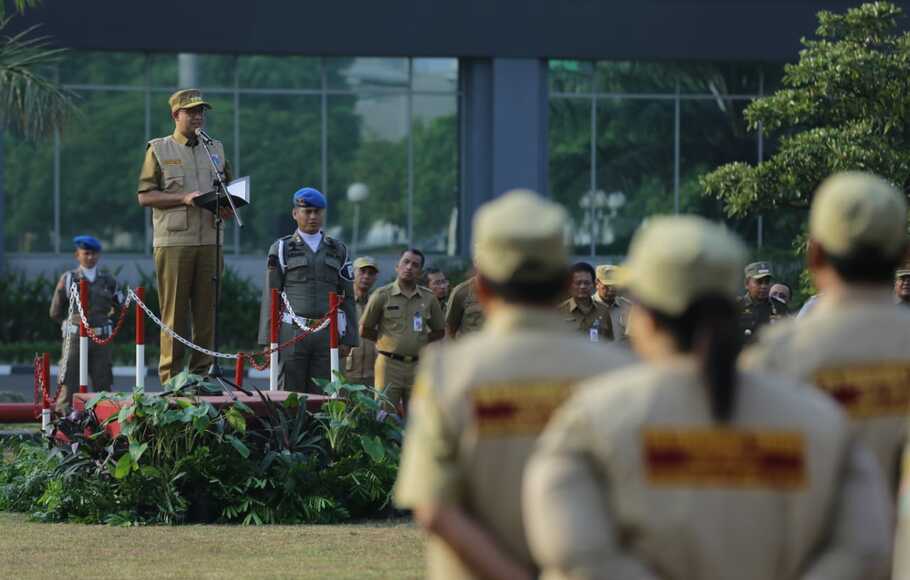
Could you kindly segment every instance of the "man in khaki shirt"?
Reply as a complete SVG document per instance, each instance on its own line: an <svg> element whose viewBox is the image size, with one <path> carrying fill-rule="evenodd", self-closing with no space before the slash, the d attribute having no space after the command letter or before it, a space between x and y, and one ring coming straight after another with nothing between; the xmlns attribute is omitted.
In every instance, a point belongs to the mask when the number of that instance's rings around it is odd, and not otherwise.
<svg viewBox="0 0 910 580"><path fill-rule="evenodd" d="M807 262L814 284L822 295L810 315L797 321L784 321L767 328L753 347L744 353L743 362L746 367L784 374L812 383L839 402L860 438L876 456L886 480L896 489L900 452L906 441L906 418L910 404L910 310L895 308L891 286L895 270L906 248L907 206L903 195L879 177L862 173L845 173L831 177L821 185L814 198L810 214Z"/></svg>
<svg viewBox="0 0 910 580"><path fill-rule="evenodd" d="M429 343L444 338L444 318L438 301L429 289L418 285L425 258L422 252L414 248L403 251L396 267L397 277L395 281L375 291L368 302L360 322L360 334L362 338L375 341L378 354L375 365L375 388L394 406L401 406L406 410L421 349Z"/></svg>
<svg viewBox="0 0 910 580"><path fill-rule="evenodd" d="M444 317L446 312L449 294L449 281L446 276L445 272L435 267L431 267L426 269L426 276L427 286L439 301Z"/></svg>
<svg viewBox="0 0 910 580"><path fill-rule="evenodd" d="M895 285L894 289L896 301L900 304L906 306L910 306L910 261L903 264L896 272L895 279Z"/></svg>
<svg viewBox="0 0 910 580"><path fill-rule="evenodd" d="M476 274L475 289L488 319L483 329L457 341L428 348L422 356L394 496L399 507L414 509L415 519L431 533L428 549L428 577L434 579L493 578L532 578L536 571L525 542L518 492L524 464L540 430L577 381L625 364L628 355L617 349L592 344L563 325L554 305L567 287L568 253L562 238L567 216L562 208L525 189L509 192L478 210L474 222Z"/></svg>
<svg viewBox="0 0 910 580"><path fill-rule="evenodd" d="M446 334L449 339L455 339L464 335L479 331L483 326L485 319L484 313L477 298L474 286L475 277L471 276L454 288L450 295L445 313L446 317Z"/></svg>
<svg viewBox="0 0 910 580"><path fill-rule="evenodd" d="M694 216L652 218L632 239L624 282L634 298L632 345L643 362L583 383L553 417L526 469L523 490L523 509L531 552L542 567L542 579L675 580L855 580L878 577L887 567L891 527L887 492L872 456L853 438L845 417L833 402L809 386L776 375L738 372L739 333L735 298L746 247L722 226Z"/></svg>
<svg viewBox="0 0 910 580"><path fill-rule="evenodd" d="M609 310L613 333L613 340L618 342L627 340L628 315L631 303L628 299L619 295L617 284L617 276L620 271L618 267L613 265L599 265L596 269L595 293L593 297L594 302L606 306Z"/></svg>
<svg viewBox="0 0 910 580"><path fill-rule="evenodd" d="M149 141L139 178L138 201L141 206L152 208L154 232L154 258L162 321L180 335L205 348L211 348L214 336L214 289L212 281L216 270L216 248L224 242L217 228L214 214L195 205L194 198L212 190L216 177L210 159L196 137L195 130L204 127L206 110L211 108L197 89L176 91L168 100L175 127L173 135ZM184 346L162 331L160 341L159 377L163 384L184 369ZM212 362L211 357L192 350L189 361L190 372L206 375ZM230 168L225 159L223 145L217 141L210 145L225 183L231 180ZM230 217L230 209L222 210L223 217Z"/></svg>
<svg viewBox="0 0 910 580"><path fill-rule="evenodd" d="M347 380L356 384L362 384L372 387L375 383L375 364L377 356L376 346L374 342L362 337L360 346L353 347L347 359L345 374ZM379 273L377 261L371 257L364 256L356 259L353 264L354 272L354 297L357 309L358 319L362 319L373 286Z"/></svg>
<svg viewBox="0 0 910 580"><path fill-rule="evenodd" d="M570 270L571 282L569 290L571 297L559 305L558 310L564 314L564 321L572 328L585 335L592 342L609 342L614 340L614 332L610 310L606 305L593 299L592 294L594 288L595 270L591 265L584 262L577 262Z"/></svg>

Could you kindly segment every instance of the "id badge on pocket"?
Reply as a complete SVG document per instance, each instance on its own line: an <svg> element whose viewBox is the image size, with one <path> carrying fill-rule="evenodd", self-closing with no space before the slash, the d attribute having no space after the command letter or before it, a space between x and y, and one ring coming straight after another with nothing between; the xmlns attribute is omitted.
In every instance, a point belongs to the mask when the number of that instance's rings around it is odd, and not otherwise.
<svg viewBox="0 0 910 580"><path fill-rule="evenodd" d="M589 331L589 338L591 342L598 342L599 340L599 332L597 328L596 327L592 327Z"/></svg>
<svg viewBox="0 0 910 580"><path fill-rule="evenodd" d="M413 328L414 332L418 332L418 333L423 331L423 319L419 311L414 315L413 322Z"/></svg>

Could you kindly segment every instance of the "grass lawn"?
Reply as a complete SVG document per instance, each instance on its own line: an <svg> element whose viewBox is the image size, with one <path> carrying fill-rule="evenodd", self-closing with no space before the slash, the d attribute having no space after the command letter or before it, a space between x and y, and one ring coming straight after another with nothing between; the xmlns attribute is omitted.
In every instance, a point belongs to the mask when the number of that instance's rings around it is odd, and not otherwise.
<svg viewBox="0 0 910 580"><path fill-rule="evenodd" d="M184 578L253 579L288 578L338 579L373 578L420 578L423 574L423 535L413 524L404 521L358 524L314 526L155 526L128 528L71 524L46 524L29 522L26 515L0 512L0 570L3 577L20 580L58 578L130 578L143 579Z"/></svg>

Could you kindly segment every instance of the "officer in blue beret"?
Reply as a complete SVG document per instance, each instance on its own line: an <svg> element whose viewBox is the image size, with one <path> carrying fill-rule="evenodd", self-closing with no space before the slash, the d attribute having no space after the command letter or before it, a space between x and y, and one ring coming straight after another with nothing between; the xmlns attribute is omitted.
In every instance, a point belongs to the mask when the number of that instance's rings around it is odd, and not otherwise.
<svg viewBox="0 0 910 580"><path fill-rule="evenodd" d="M351 347L359 345L358 320L353 289L353 272L349 251L343 243L328 236L323 231L327 203L325 195L313 188L305 187L294 193L292 215L298 226L295 232L274 242L268 251L266 277L260 317L259 343L269 343L269 318L270 290L274 288L285 293L296 317L284 311L280 328L280 341L284 342L301 332L301 327L312 327L329 311L329 292L336 292L342 300L339 316L340 358L347 357ZM329 329L311 335L279 353L279 384L282 389L312 393L321 393L313 379L330 379Z"/></svg>
<svg viewBox="0 0 910 580"><path fill-rule="evenodd" d="M67 413L71 405L73 393L79 388L79 331L80 317L77 309L69 313L70 289L73 283L79 284L82 279L88 280L88 308L86 316L95 336L101 339L108 337L112 331L112 316L123 304L123 294L119 291L117 281L108 270L98 268L102 244L95 238L88 235L81 235L73 238L75 249L74 255L79 267L63 273L57 284L50 308L50 318L61 324L63 339L62 357L58 376L59 386L59 395L55 404L56 411L61 414ZM89 377L95 391L110 390L113 383L111 345L101 346L89 340L88 363Z"/></svg>

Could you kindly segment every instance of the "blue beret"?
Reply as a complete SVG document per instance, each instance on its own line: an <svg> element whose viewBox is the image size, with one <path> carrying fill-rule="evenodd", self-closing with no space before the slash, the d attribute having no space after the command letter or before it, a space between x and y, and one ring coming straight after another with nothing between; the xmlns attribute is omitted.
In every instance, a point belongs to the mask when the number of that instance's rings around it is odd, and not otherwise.
<svg viewBox="0 0 910 580"><path fill-rule="evenodd" d="M102 248L101 243L97 239L92 236L84 235L73 237L73 242L76 248L100 252Z"/></svg>
<svg viewBox="0 0 910 580"><path fill-rule="evenodd" d="M293 197L293 204L298 207L305 207L326 208L327 202L325 196L320 192L313 188L306 187L298 190Z"/></svg>

